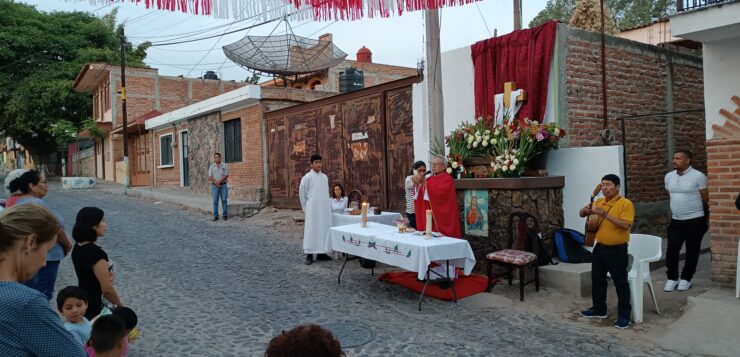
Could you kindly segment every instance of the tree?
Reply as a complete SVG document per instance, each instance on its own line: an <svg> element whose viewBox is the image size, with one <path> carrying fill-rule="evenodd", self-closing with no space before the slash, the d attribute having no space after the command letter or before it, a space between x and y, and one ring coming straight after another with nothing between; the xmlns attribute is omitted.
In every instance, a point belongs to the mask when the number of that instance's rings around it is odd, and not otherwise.
<svg viewBox="0 0 740 357"><path fill-rule="evenodd" d="M68 13L62 12L46 13L38 12L34 7L7 0L0 0L0 131L5 136L10 136L29 150L37 163L43 163L48 154L57 150L58 146L70 140L66 134L71 130L79 130L84 120L91 117L91 99L88 94L76 92L72 88L76 76L85 63L94 62L118 63L120 42L115 30L115 10L101 19L90 14L79 12ZM135 47L127 42L127 64L133 67L145 67L144 60L148 43Z"/></svg>
<svg viewBox="0 0 740 357"><path fill-rule="evenodd" d="M245 82L251 84L255 84L253 85L259 84L261 77L255 73L252 73L252 76L246 79Z"/></svg>
<svg viewBox="0 0 740 357"><path fill-rule="evenodd" d="M597 32L601 32L601 8L599 0L577 0L576 7L570 20L570 26L583 29L590 31ZM608 34L615 33L614 21L611 16L611 12L608 7L604 4L604 32Z"/></svg>
<svg viewBox="0 0 740 357"><path fill-rule="evenodd" d="M667 0L605 0L605 7L611 10L611 16L615 24L615 29L624 29L646 24L665 17L675 12L675 1ZM548 0L545 8L530 22L529 27L534 27L551 20L558 20L565 23L570 23L570 20L575 10L577 0Z"/></svg>

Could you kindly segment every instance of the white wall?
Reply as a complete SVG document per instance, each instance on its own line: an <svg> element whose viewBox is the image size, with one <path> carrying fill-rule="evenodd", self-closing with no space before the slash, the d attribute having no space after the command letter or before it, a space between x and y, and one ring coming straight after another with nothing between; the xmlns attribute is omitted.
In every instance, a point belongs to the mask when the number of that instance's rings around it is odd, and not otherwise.
<svg viewBox="0 0 740 357"><path fill-rule="evenodd" d="M740 95L740 36L730 39L703 44L704 95L706 119L706 138L710 140L713 136L712 124L723 125L727 119L719 114L719 110L724 108L732 112L737 106L729 99L734 95Z"/></svg>
<svg viewBox="0 0 740 357"><path fill-rule="evenodd" d="M453 130L462 122L473 122L475 118L473 65L469 46L441 53L442 73L443 107L444 111L444 135L448 135ZM428 163L430 158L429 151L430 147L429 136L426 78L422 82L414 85L413 91L414 152L415 160L423 160ZM426 68L424 73L430 73Z"/></svg>
<svg viewBox="0 0 740 357"><path fill-rule="evenodd" d="M563 208L565 221L564 226L578 231L583 232L585 220L578 215L580 208L589 203L591 193L604 175L613 173L618 175L623 182L624 178L622 154L623 150L621 145L617 146L610 146L575 148L564 148L550 151L548 159L547 170L550 176L565 176L565 186L563 190ZM623 195L623 184L620 189Z"/></svg>

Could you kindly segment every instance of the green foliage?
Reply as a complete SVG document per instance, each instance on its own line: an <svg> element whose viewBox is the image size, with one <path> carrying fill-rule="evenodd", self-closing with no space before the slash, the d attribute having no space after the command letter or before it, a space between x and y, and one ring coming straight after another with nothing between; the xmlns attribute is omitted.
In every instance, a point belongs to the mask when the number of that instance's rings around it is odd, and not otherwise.
<svg viewBox="0 0 740 357"><path fill-rule="evenodd" d="M245 82L251 84L255 84L253 85L259 84L261 77L255 73L253 73L251 77L246 79Z"/></svg>
<svg viewBox="0 0 740 357"><path fill-rule="evenodd" d="M663 18L675 12L675 1L667 0L605 0L605 6L609 9L617 29L625 29L647 24L655 20ZM564 23L569 23L574 11L575 11L577 0L548 0L545 8L530 22L529 27L532 28L551 20L558 20Z"/></svg>
<svg viewBox="0 0 740 357"><path fill-rule="evenodd" d="M87 118L82 121L82 130L87 130L90 134L92 137L101 138L105 136L105 131L101 130L95 121L91 118Z"/></svg>
<svg viewBox="0 0 740 357"><path fill-rule="evenodd" d="M47 130L50 135L55 138L56 143L61 146L68 144L72 142L76 139L78 130L75 124L67 120L62 119L52 124Z"/></svg>
<svg viewBox="0 0 740 357"><path fill-rule="evenodd" d="M55 150L59 144L69 140L65 133L72 127L80 129L83 119L91 116L92 105L90 95L73 91L72 87L75 79L84 64L92 62L105 62L115 64L120 62L120 41L114 29L116 10L100 19L88 13L76 12L60 12L46 13L38 12L34 7L7 0L0 0L0 130L4 135L13 137L38 157ZM135 48L131 43L127 43L127 65L134 67L145 67L143 62L149 44L145 43Z"/></svg>

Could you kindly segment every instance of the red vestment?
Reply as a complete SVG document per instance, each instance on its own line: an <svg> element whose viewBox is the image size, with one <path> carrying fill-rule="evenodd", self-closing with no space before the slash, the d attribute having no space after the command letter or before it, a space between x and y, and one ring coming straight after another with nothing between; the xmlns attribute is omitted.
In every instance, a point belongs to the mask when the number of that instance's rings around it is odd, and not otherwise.
<svg viewBox="0 0 740 357"><path fill-rule="evenodd" d="M446 236L458 238L462 238L460 227L457 198L452 177L446 173L432 176L426 179L426 188L423 185L419 187L417 197L414 203L416 215L416 220L417 230L422 231L426 231L426 209L432 209L433 221L432 231L441 233ZM425 188L428 190L429 201L425 201L424 197Z"/></svg>

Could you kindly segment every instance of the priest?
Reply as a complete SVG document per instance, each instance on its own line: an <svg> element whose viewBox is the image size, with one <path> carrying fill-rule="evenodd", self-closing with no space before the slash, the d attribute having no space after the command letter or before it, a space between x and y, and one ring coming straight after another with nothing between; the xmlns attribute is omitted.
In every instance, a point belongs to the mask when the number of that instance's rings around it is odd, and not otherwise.
<svg viewBox="0 0 740 357"><path fill-rule="evenodd" d="M426 231L426 211L431 209L432 217L432 231L439 232L444 235L450 237L461 238L461 234L457 198L452 177L446 171L446 159L442 156L436 156L431 161L431 174L425 176L415 175L413 179L417 188L415 196L415 205L417 230L422 231Z"/></svg>
<svg viewBox="0 0 740 357"><path fill-rule="evenodd" d="M302 177L299 188L299 195L301 206L305 216L304 223L303 249L306 256L305 264L309 265L313 264L313 254L317 254L317 260L332 260L326 253L326 241L328 232L331 225L331 203L330 199L328 178L325 174L321 172L322 166L322 157L316 153L310 157L311 165L311 170Z"/></svg>

